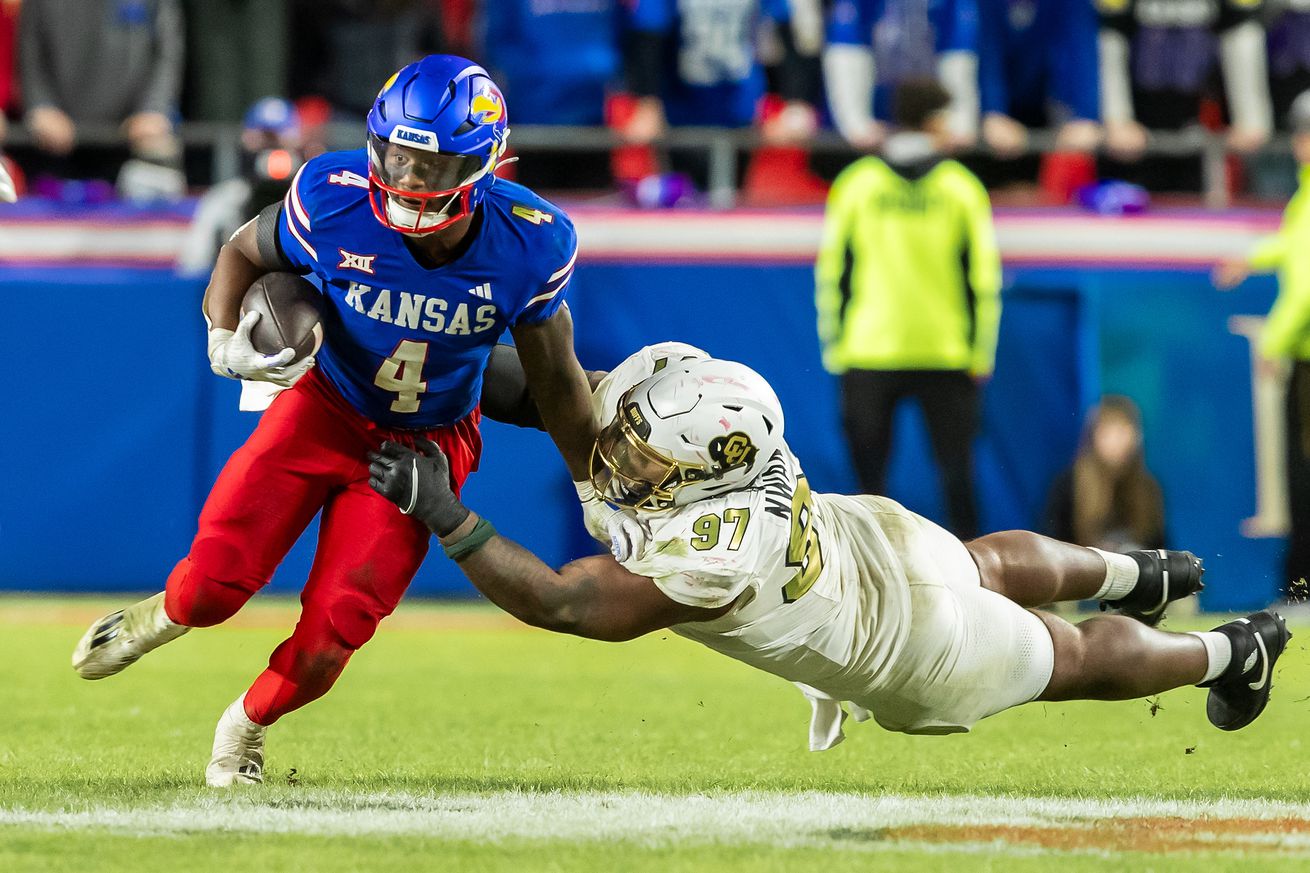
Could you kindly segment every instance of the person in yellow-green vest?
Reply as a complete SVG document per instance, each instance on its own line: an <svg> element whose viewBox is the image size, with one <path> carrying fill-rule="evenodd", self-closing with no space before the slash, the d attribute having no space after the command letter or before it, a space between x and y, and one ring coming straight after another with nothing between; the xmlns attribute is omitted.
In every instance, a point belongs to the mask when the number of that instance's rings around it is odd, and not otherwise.
<svg viewBox="0 0 1310 873"><path fill-rule="evenodd" d="M893 112L900 130L886 141L882 157L863 157L842 172L834 183L827 202L823 238L816 268L818 327L826 369L842 377L843 421L862 491L884 494L894 409L901 400L914 397L921 405L938 465L951 531L966 540L978 533L971 446L979 418L979 386L992 375L999 323L1001 272L988 195L979 180L962 165L941 155L947 136L948 92L934 80L903 81L894 94Z"/></svg>
<svg viewBox="0 0 1310 873"><path fill-rule="evenodd" d="M1293 131L1292 145L1295 158L1300 165L1299 188L1286 207L1279 232L1259 241L1246 257L1226 260L1217 265L1212 279L1217 287L1226 290L1239 284L1254 272L1278 272L1279 291L1259 339L1258 350L1267 368L1275 369L1285 360L1291 363L1285 404L1287 477L1290 517L1290 526L1284 578L1284 590L1298 579L1310 579L1310 91L1295 99L1288 114Z"/></svg>

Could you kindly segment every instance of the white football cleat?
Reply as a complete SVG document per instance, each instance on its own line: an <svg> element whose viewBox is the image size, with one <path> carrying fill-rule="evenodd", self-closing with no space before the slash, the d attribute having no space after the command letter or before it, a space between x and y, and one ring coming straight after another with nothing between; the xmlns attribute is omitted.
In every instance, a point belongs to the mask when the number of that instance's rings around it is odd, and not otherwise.
<svg viewBox="0 0 1310 873"><path fill-rule="evenodd" d="M186 633L190 628L171 621L164 610L164 591L151 597L105 616L92 623L75 648L71 659L73 668L82 678L92 680L104 678L118 673L152 650Z"/></svg>
<svg viewBox="0 0 1310 873"><path fill-rule="evenodd" d="M264 742L267 727L255 723L249 719L244 709L244 693L224 711L217 724L211 758L205 772L207 784L211 787L229 787L235 784L258 784L263 782Z"/></svg>

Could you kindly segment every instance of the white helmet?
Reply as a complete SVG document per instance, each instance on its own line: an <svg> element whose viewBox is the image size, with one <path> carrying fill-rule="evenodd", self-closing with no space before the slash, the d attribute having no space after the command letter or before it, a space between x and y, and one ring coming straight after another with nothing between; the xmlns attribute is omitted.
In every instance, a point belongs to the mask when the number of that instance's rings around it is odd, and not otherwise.
<svg viewBox="0 0 1310 873"><path fill-rule="evenodd" d="M615 414L599 435L592 455L592 482L598 493L614 503L642 510L665 510L746 486L760 474L775 451L783 446L783 411L772 389L758 373L737 362L714 359L675 362L631 387L620 397Z"/></svg>

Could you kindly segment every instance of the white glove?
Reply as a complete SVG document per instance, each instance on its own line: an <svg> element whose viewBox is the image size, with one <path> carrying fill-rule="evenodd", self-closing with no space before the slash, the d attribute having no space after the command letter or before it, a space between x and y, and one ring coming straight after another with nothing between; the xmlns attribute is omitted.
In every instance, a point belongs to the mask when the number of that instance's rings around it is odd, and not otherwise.
<svg viewBox="0 0 1310 873"><path fill-rule="evenodd" d="M287 347L275 355L263 355L254 348L250 339L251 330L262 315L258 312L249 312L241 319L235 331L219 328L210 328L208 335L208 353L213 373L226 378L271 382L282 387L290 387L314 365L315 359L311 356L291 364L295 351Z"/></svg>
<svg viewBox="0 0 1310 873"><path fill-rule="evenodd" d="M590 535L603 545L607 545L617 561L623 562L640 554L649 539L649 533L643 523L630 514L612 506L603 500L589 481L573 482L582 505L585 525Z"/></svg>

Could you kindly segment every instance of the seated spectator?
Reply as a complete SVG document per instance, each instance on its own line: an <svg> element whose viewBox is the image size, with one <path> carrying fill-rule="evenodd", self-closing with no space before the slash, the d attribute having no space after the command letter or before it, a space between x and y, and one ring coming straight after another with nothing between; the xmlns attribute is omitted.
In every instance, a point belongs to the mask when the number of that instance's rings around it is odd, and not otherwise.
<svg viewBox="0 0 1310 873"><path fill-rule="evenodd" d="M133 156L161 169L176 162L179 151L172 124L180 92L183 58L183 23L177 0L24 0L21 7L19 43L25 119L40 150L53 158L45 165L66 174L109 175L102 154L99 163L67 161L77 144L79 125L120 125ZM175 189L180 177L166 183L162 174L154 174L153 181Z"/></svg>
<svg viewBox="0 0 1310 873"><path fill-rule="evenodd" d="M1013 156L1027 149L1029 127L1057 128L1056 151L1093 151L1098 141L1097 22L1095 11L1087 0L979 0L980 25L979 64L979 86L983 141L1001 156Z"/></svg>
<svg viewBox="0 0 1310 873"><path fill-rule="evenodd" d="M878 147L887 134L883 119L889 117L891 89L901 81L937 78L951 96L948 125L951 146L968 146L976 140L978 123L978 11L975 0L837 0L831 7L823 66L829 105L837 131L856 148L869 151Z"/></svg>
<svg viewBox="0 0 1310 873"><path fill-rule="evenodd" d="M1115 552L1161 548L1165 546L1165 523L1161 487L1147 469L1143 459L1141 417L1136 405L1124 396L1106 396L1094 410L1085 429L1082 444L1073 465L1056 480L1049 494L1042 532L1065 541Z"/></svg>
<svg viewBox="0 0 1310 873"><path fill-rule="evenodd" d="M746 127L755 121L759 103L765 92L765 76L759 57L756 37L762 17L781 24L789 24L791 12L786 0L712 0L708 2L680 2L676 0L634 0L625 20L624 61L626 87L634 99L631 106L616 114L614 122L627 142L648 143L662 136L667 126ZM789 125L804 134L814 130L814 111L799 98L803 85L796 88L792 109L781 124L771 125L771 134L785 140ZM782 40L787 54L786 67L797 72L784 74L784 80L803 80L805 62L796 52L794 38ZM685 169L703 186L707 175L705 156L700 152L685 159Z"/></svg>
<svg viewBox="0 0 1310 873"><path fill-rule="evenodd" d="M1269 140L1272 124L1262 0L1221 0L1199 3L1188 0L1157 0L1149 3L1132 0L1097 0L1101 21L1099 37L1102 118L1107 149L1118 161L1135 162L1145 154L1150 130L1179 130L1199 124L1200 109L1217 57L1221 65L1230 120L1227 136L1229 149L1249 154ZM1155 161L1138 172L1122 165L1108 167L1107 174L1120 175L1157 189L1200 190L1200 159L1186 163Z"/></svg>

